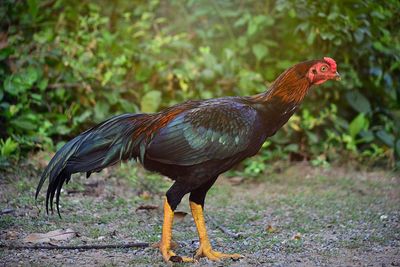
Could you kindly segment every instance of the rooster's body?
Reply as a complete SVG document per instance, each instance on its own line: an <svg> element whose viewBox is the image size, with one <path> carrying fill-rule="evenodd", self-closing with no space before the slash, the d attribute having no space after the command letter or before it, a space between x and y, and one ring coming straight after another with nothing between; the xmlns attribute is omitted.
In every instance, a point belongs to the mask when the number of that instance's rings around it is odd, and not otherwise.
<svg viewBox="0 0 400 267"><path fill-rule="evenodd" d="M60 192L64 182L69 182L72 173L86 172L88 177L92 172L97 172L122 160L135 159L141 162L146 169L165 175L176 181L166 194L163 233L160 248L165 260L191 260L187 258L176 257L170 248L173 213L183 196L190 192L190 204L200 238L200 247L196 256L205 256L214 260L226 257L241 257L237 254L230 255L213 251L207 236L203 216L204 200L207 192L220 174L230 169L236 164L258 152L267 137L271 136L284 125L297 109L311 85L321 83L329 79L337 78L336 64L330 57L323 60L316 60L300 63L284 72L272 85L268 92L248 97L229 97L197 101L190 101L176 105L158 113L150 114L126 114L114 117L96 126L73 139L57 152L44 172L37 190L37 195L45 180L49 179L46 201L53 210L53 200L55 195L58 210Z"/></svg>

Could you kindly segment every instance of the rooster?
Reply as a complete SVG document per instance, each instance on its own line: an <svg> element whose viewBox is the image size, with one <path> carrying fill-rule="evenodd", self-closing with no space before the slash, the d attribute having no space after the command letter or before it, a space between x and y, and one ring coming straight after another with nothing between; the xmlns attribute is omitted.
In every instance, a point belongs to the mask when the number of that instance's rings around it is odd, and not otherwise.
<svg viewBox="0 0 400 267"><path fill-rule="evenodd" d="M159 243L159 249L165 261L193 261L193 258L177 256L171 249L172 229L175 210L183 197L190 192L189 203L198 233L200 244L194 258L205 257L211 260L218 260L224 258L241 258L240 254L225 254L213 250L207 234L203 212L205 199L207 192L215 182L218 176L230 169L236 164L257 153L266 139L276 133L298 109L309 89L313 85L318 85L332 79L340 80L336 63L332 58L324 57L323 59L307 61L295 65L285 71L275 80L267 91L253 96L237 97L226 97L180 103L155 114L125 114L113 117L82 133L64 145L53 157L42 175L36 191L37 197L46 179L49 180L46 198L46 211L53 210L54 198L59 215L59 199L62 186L70 181L71 174L85 172L88 178L92 172L98 172L121 161L132 159L139 161L147 170L161 173L175 181L166 193L164 204L164 216L161 241Z"/></svg>

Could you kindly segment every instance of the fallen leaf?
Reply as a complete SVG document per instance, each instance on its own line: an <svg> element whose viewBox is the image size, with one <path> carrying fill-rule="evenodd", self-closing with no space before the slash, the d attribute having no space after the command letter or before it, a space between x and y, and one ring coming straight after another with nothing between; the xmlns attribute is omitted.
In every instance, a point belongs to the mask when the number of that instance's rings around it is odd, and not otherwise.
<svg viewBox="0 0 400 267"><path fill-rule="evenodd" d="M135 209L137 210L135 211L140 210L153 210L158 209L158 206L156 205L141 205Z"/></svg>
<svg viewBox="0 0 400 267"><path fill-rule="evenodd" d="M172 240L171 241L170 243L171 249L175 249L179 247L179 245L176 241Z"/></svg>
<svg viewBox="0 0 400 267"><path fill-rule="evenodd" d="M296 233L296 234L292 236L292 240L300 240L302 237L300 233Z"/></svg>
<svg viewBox="0 0 400 267"><path fill-rule="evenodd" d="M13 231L7 231L5 235L5 239L10 240L12 240L17 239L18 233L19 232Z"/></svg>
<svg viewBox="0 0 400 267"><path fill-rule="evenodd" d="M174 215L175 219L179 220L183 220L185 218L188 213L180 211L176 211L175 213L174 211Z"/></svg>
<svg viewBox="0 0 400 267"><path fill-rule="evenodd" d="M244 180L244 177L237 176L229 178L229 182L233 185L237 185L241 184Z"/></svg>
<svg viewBox="0 0 400 267"><path fill-rule="evenodd" d="M95 196L97 197L102 195L104 191L105 186L103 182L102 182L94 181L96 182L87 183L83 184L85 185L85 190L82 192L86 195Z"/></svg>
<svg viewBox="0 0 400 267"><path fill-rule="evenodd" d="M266 231L270 233L274 233L277 232L277 228L273 227L272 225L268 225L266 228Z"/></svg>
<svg viewBox="0 0 400 267"><path fill-rule="evenodd" d="M141 193L140 196L142 199L147 200L151 198L152 197L151 193L147 192L149 191L145 191Z"/></svg>
<svg viewBox="0 0 400 267"><path fill-rule="evenodd" d="M66 229L66 230L62 229L58 229L58 230L51 231L47 233L34 233L29 235L23 239L23 242L28 243L47 243L53 241L65 241L77 236L77 234L74 230L70 229Z"/></svg>

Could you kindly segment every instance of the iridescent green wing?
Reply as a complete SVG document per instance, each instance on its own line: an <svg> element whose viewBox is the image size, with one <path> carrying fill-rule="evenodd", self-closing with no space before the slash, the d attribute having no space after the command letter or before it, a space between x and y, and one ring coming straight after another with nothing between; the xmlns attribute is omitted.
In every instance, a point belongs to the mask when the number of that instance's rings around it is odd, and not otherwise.
<svg viewBox="0 0 400 267"><path fill-rule="evenodd" d="M223 159L231 157L247 149L256 128L257 112L251 107L244 104L231 101L220 101L207 101L198 107L184 112L171 121L163 128L156 132L146 149L146 157L150 159L169 164L186 165L192 165L215 159Z"/></svg>

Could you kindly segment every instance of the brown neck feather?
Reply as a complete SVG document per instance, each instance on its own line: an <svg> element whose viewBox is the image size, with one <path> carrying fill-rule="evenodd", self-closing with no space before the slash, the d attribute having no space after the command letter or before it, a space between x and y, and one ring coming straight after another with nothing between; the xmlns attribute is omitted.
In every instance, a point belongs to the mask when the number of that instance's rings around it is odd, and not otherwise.
<svg viewBox="0 0 400 267"><path fill-rule="evenodd" d="M284 103L299 103L303 100L309 89L311 85L305 74L307 73L309 65L303 63L292 67L287 70L278 77L271 86L269 90L265 92L251 97L254 101L259 102L264 102L276 97L280 98Z"/></svg>

